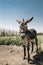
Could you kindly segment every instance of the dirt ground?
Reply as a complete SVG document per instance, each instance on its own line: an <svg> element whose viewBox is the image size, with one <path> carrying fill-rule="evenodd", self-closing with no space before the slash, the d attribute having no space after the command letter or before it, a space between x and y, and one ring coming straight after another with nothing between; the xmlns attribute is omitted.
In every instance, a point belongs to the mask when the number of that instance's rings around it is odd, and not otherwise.
<svg viewBox="0 0 43 65"><path fill-rule="evenodd" d="M0 45L0 65L43 65L43 61L40 61L43 60L43 56L41 55L40 57L40 54L38 55L35 53L30 54L30 59L31 57L30 62L29 64L26 57L25 61L24 59L23 61L23 48L22 47L14 46L9 45L11 46L4 45ZM39 56L39 57L38 58L38 56ZM40 59L41 57L41 60Z"/></svg>

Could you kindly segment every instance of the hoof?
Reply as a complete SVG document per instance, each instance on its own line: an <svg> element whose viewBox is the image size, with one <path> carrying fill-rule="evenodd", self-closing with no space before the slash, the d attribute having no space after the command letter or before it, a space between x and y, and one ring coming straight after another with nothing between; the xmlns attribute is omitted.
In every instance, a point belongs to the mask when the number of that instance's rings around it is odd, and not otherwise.
<svg viewBox="0 0 43 65"><path fill-rule="evenodd" d="M38 50L37 52L36 50L37 54L39 54Z"/></svg>
<svg viewBox="0 0 43 65"><path fill-rule="evenodd" d="M39 52L36 53L39 54Z"/></svg>
<svg viewBox="0 0 43 65"><path fill-rule="evenodd" d="M33 53L33 51L30 52Z"/></svg>
<svg viewBox="0 0 43 65"><path fill-rule="evenodd" d="M23 60L27 59L25 58L24 56Z"/></svg>
<svg viewBox="0 0 43 65"><path fill-rule="evenodd" d="M28 64L30 60L30 59L29 57L28 60Z"/></svg>

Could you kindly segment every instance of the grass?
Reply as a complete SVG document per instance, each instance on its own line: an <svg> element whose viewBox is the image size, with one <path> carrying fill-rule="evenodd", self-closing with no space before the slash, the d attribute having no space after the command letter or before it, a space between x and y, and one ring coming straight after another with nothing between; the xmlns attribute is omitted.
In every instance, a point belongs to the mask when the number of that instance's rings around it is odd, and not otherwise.
<svg viewBox="0 0 43 65"><path fill-rule="evenodd" d="M43 43L43 35L38 35L38 44L41 45L39 44Z"/></svg>
<svg viewBox="0 0 43 65"><path fill-rule="evenodd" d="M17 45L21 45L22 41L20 36L3 36L5 37L0 37L0 45L4 44L5 45L12 45L16 44ZM39 44L43 43L43 36L42 35L38 35L38 44L41 45Z"/></svg>
<svg viewBox="0 0 43 65"><path fill-rule="evenodd" d="M42 51L43 53L43 35L38 35L38 40L39 52L41 52Z"/></svg>
<svg viewBox="0 0 43 65"><path fill-rule="evenodd" d="M21 45L21 40L20 36L7 36L3 37L0 37L0 45L4 45L2 44L7 45L12 45L16 44L17 45Z"/></svg>

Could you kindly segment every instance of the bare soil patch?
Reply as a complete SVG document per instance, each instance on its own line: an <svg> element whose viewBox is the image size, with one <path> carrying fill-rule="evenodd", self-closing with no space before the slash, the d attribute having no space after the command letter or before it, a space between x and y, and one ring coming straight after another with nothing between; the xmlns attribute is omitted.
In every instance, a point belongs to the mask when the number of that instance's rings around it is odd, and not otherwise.
<svg viewBox="0 0 43 65"><path fill-rule="evenodd" d="M31 61L34 63L29 62L31 63L28 63L27 59L23 60L23 48L22 47L14 46L8 45L10 46L4 45L0 45L0 65L43 65L43 53L42 55L40 54L38 55L35 53L30 54Z"/></svg>

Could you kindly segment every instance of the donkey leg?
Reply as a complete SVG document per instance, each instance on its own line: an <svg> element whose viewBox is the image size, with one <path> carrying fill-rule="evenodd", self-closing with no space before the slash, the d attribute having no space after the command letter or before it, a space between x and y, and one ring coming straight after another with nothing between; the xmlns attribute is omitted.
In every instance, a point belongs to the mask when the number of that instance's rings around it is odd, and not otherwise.
<svg viewBox="0 0 43 65"><path fill-rule="evenodd" d="M34 43L32 42L31 41L32 45L32 49L31 54L33 51L34 47Z"/></svg>
<svg viewBox="0 0 43 65"><path fill-rule="evenodd" d="M36 37L36 51L38 54L38 39Z"/></svg>
<svg viewBox="0 0 43 65"><path fill-rule="evenodd" d="M30 59L29 51L29 48L30 44L28 42L27 46L28 58L28 63Z"/></svg>
<svg viewBox="0 0 43 65"><path fill-rule="evenodd" d="M25 59L26 55L26 47L27 46L23 45L24 51L24 58L22 59Z"/></svg>

